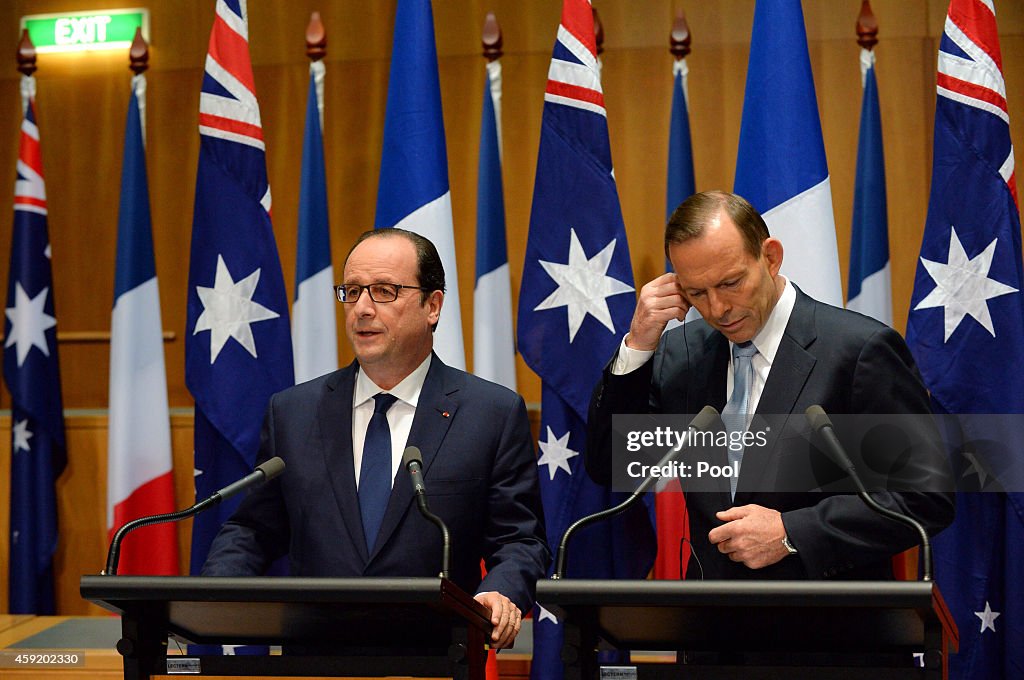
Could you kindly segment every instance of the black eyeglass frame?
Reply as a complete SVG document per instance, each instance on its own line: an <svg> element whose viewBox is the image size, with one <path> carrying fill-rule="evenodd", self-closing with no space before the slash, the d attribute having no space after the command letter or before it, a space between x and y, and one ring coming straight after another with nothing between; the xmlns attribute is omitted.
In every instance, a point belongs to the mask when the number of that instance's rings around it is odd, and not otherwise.
<svg viewBox="0 0 1024 680"><path fill-rule="evenodd" d="M430 289L424 287L392 283L388 282L375 282L373 283L364 285L351 283L349 284L341 284L334 287L338 301L344 304L353 304L358 301L365 289L372 301L378 304L387 304L396 301L401 290L406 289L425 291ZM370 289L373 287L380 287L383 286L394 289L394 298L386 300L378 300ZM354 287L358 287L359 291L357 295L352 299L348 301L345 289Z"/></svg>

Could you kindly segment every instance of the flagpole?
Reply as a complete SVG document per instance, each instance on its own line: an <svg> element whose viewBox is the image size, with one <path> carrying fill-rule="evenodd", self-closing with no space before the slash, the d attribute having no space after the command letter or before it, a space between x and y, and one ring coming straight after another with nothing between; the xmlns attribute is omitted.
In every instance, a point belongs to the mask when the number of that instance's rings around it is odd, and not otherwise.
<svg viewBox="0 0 1024 680"><path fill-rule="evenodd" d="M23 115L27 109L29 102L35 96L36 84L33 74L37 70L36 63L36 50L29 36L28 30L24 29L17 48L16 57L18 65L17 69L22 75L20 86Z"/></svg>
<svg viewBox="0 0 1024 680"><path fill-rule="evenodd" d="M325 68L323 62L327 52L327 44L326 31L319 11L313 11L307 26L305 37L306 43L306 54L311 62L311 72L315 72L317 101L321 131L323 133L324 87L324 80Z"/></svg>
<svg viewBox="0 0 1024 680"><path fill-rule="evenodd" d="M673 56L672 75L672 101L669 126L668 161L666 184L666 222L679 204L696 191L689 117L687 57L691 51L692 35L683 10L679 7L669 32L669 52ZM690 555L688 543L689 535L685 500L678 483L673 482L654 495L657 541L658 548L654 566L654 579L684 579ZM676 327L680 322L673 320L666 330ZM672 271L671 263L665 258L666 271Z"/></svg>
<svg viewBox="0 0 1024 680"><path fill-rule="evenodd" d="M857 42L863 49L871 51L878 42L877 36L879 28L879 24L871 8L869 0L862 0L862 3L856 26Z"/></svg>
<svg viewBox="0 0 1024 680"><path fill-rule="evenodd" d="M495 12L487 12L481 32L482 55L486 61L486 82L481 123L481 136L478 166L478 194L476 246L476 283L474 291L473 330L473 374L516 390L516 383L511 301L511 285L508 265L502 178L503 155L501 117L503 36ZM500 678L495 650L490 649L487 656L486 675L488 680ZM498 260L502 262L496 267L490 267ZM496 142L496 150L490 147Z"/></svg>
<svg viewBox="0 0 1024 680"><path fill-rule="evenodd" d="M313 11L305 33L306 54L310 61L309 71L310 75L303 140L297 225L297 242L295 282L292 310L292 332L296 383L302 383L338 369L336 302L333 293L334 277L329 225L329 216L323 139L325 66L323 60L327 52L326 31L319 12Z"/></svg>
<svg viewBox="0 0 1024 680"><path fill-rule="evenodd" d="M879 27L868 0L863 0L856 25L857 41L861 48L859 60L863 93L859 129L852 215L847 304L848 308L874 318L889 326L893 325L890 259L888 238L887 200L885 180L884 150L875 63L874 47L878 42L877 36Z"/></svg>
<svg viewBox="0 0 1024 680"><path fill-rule="evenodd" d="M140 127L144 145L146 136L146 97L146 79L144 74L148 67L149 54L148 44L143 37L141 27L137 27L129 53L129 68L134 74L131 83L131 88L138 102Z"/></svg>
<svg viewBox="0 0 1024 680"><path fill-rule="evenodd" d="M36 50L25 30L16 52L23 108L18 149L5 316L3 376L10 393L11 437L9 513L8 590L7 610L12 614L54 614L56 609L54 564L59 538L56 482L65 468L67 461L56 326L45 179L35 98Z"/></svg>

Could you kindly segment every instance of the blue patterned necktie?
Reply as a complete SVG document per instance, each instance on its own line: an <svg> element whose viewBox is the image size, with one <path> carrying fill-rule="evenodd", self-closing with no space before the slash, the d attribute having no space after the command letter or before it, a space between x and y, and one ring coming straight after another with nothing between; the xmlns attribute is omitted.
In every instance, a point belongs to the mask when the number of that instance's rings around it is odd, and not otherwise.
<svg viewBox="0 0 1024 680"><path fill-rule="evenodd" d="M738 343L733 345L734 369L733 391L722 413L722 419L729 434L729 443L736 442L739 436L732 433L746 431L749 417L749 401L753 378L752 358L759 352L752 342ZM739 468L743 455L743 448L738 446L728 446L728 460L730 465ZM738 481L738 475L730 478L731 496L734 500Z"/></svg>
<svg viewBox="0 0 1024 680"><path fill-rule="evenodd" d="M363 527L368 553L372 551L390 496L392 484L392 450L390 429L386 414L397 399L394 395L379 393L374 396L374 412L368 425L364 442L358 493Z"/></svg>

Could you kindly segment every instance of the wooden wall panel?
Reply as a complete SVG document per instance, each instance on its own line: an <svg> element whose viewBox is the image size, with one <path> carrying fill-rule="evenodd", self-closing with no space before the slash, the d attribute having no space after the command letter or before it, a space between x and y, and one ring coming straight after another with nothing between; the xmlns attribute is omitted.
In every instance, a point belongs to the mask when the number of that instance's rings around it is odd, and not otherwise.
<svg viewBox="0 0 1024 680"><path fill-rule="evenodd" d="M660 272L671 70L667 36L675 8L685 7L694 38L690 66L691 122L698 189L731 188L735 164L754 0L624 2L595 0L605 27L604 86L616 176L638 287ZM250 38L274 199L273 219L288 290L293 289L296 208L308 71L303 42L309 11L321 9L328 33L325 145L335 268L339 278L344 254L357 233L373 226L395 3L358 0L293 0L289 2L250 2ZM125 54L40 55L37 98L49 200L59 329L76 332L109 330L122 138L130 75ZM486 10L496 10L505 38L503 118L505 197L513 291L519 289L530 213L545 81L560 9L558 0L433 0L467 355L471 355L476 170L484 60L479 55L479 31ZM164 328L174 335L165 345L171 406L192 406L184 381L185 301L198 140L198 94L215 3L150 0L153 42L147 106L147 157ZM936 52L947 4L944 0L874 0L873 7L881 25L878 66L886 157L896 326L904 328L929 193ZM854 26L860 0L804 0L806 24L832 182L837 234L845 277L860 99ZM71 465L61 484L63 512L76 511L62 550L61 608L74 612L76 574L102 561L102 496L96 485L105 478L105 432L76 421L69 431ZM65 406L74 409L105 409L107 401L107 343L64 342L60 347ZM1024 137L1024 3L997 0L1012 132L1019 143ZM12 59L0 77L0 181L0 196L12 188L19 126L18 77ZM14 0L0 4L0 33L14 47L20 15L72 9L69 0ZM191 432L183 415L175 421L175 455L180 493L191 489ZM540 381L521 360L517 368L520 390L531 404L540 403ZM6 282L11 220L0 216L0 282ZM0 475L0 525L6 518L6 475ZM118 6L117 0L93 0L91 7ZM9 395L1 392L0 408L9 406ZM353 355L343 342L343 361Z"/></svg>
<svg viewBox="0 0 1024 680"><path fill-rule="evenodd" d="M107 549L106 502L107 474L107 419L105 415L69 414L65 421L69 451L67 468L58 483L58 516L60 541L55 561L57 611L63 615L101 614L104 610L81 599L78 590L79 579L84 574L98 574L105 566ZM171 426L176 503L180 507L188 507L194 500L192 453L193 449L192 413L172 415ZM5 539L0 545L0 612L6 612L8 605L8 543ZM188 573L191 520L178 523L179 563L180 573ZM10 416L0 417L0 469L10 470ZM0 505L0 529L7 537L9 522L9 502ZM0 498L9 498L9 476L0 474Z"/></svg>

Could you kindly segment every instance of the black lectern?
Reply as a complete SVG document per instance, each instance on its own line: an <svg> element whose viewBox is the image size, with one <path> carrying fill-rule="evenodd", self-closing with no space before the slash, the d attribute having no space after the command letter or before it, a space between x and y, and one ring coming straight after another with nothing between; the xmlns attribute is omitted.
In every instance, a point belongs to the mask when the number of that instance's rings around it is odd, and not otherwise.
<svg viewBox="0 0 1024 680"><path fill-rule="evenodd" d="M491 627L486 609L448 579L433 578L355 579L83 576L80 586L82 597L122 616L122 637L117 646L124 659L124 680L143 680L168 673L167 636L197 644L253 644L282 645L284 655L170 657L174 670L206 675L377 676L447 676L465 680L485 679L486 646Z"/></svg>
<svg viewBox="0 0 1024 680"><path fill-rule="evenodd" d="M567 680L589 680L598 676L597 648L678 651L676 664L637 664L638 678L784 678L790 680L805 678L945 678L948 655L958 648L958 631L936 585L928 582L651 581L563 580L538 582L537 601L566 624L563 652ZM923 653L925 668L916 668L913 654Z"/></svg>

